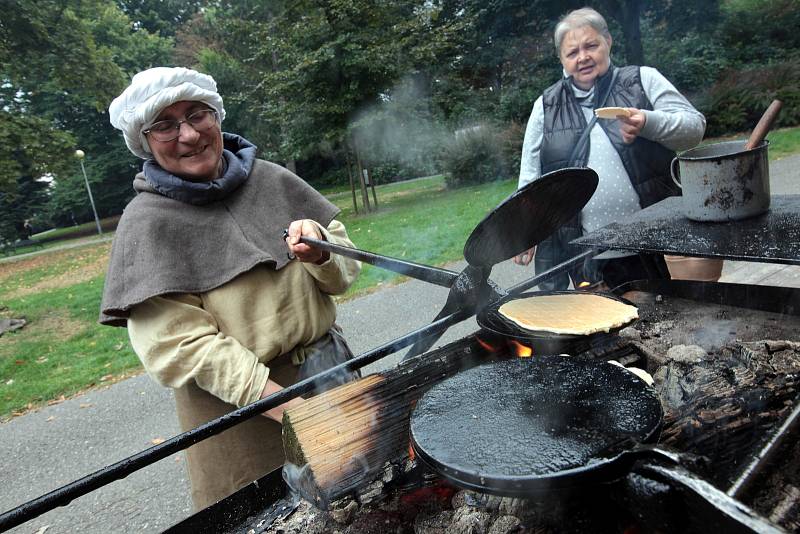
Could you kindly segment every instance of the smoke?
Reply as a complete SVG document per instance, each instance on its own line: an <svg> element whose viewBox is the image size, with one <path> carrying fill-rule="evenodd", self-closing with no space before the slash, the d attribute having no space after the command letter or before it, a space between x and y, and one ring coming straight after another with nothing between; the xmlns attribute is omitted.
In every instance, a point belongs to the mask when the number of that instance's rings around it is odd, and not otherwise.
<svg viewBox="0 0 800 534"><path fill-rule="evenodd" d="M288 462L284 464L282 471L282 477L289 489L292 499L294 505L301 497L313 503L316 499L314 497L314 492L313 476L309 464L305 464L301 467Z"/></svg>
<svg viewBox="0 0 800 534"><path fill-rule="evenodd" d="M373 164L392 162L400 165L410 171L416 171L420 174L433 173L436 169L436 154L440 146L452 139L453 133L443 125L432 108L425 80L417 76L409 75L380 97L378 102L362 109L356 113L350 125L353 140L364 159Z"/></svg>
<svg viewBox="0 0 800 534"><path fill-rule="evenodd" d="M698 345L709 351L715 351L719 349L727 343L736 338L736 334L738 327L737 322L732 320L718 319L705 322L702 326L692 331L693 342Z"/></svg>

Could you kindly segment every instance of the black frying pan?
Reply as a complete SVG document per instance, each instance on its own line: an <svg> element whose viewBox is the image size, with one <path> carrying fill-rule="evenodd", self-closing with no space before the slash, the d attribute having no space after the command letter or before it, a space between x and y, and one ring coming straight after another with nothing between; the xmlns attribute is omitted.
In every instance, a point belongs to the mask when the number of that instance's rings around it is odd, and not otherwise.
<svg viewBox="0 0 800 534"><path fill-rule="evenodd" d="M601 337L614 333L633 324L635 319L606 331L588 335L558 334L550 332L529 330L521 327L498 312L499 308L505 303L515 299L558 294L575 294L575 291L537 291L507 296L484 307L476 316L478 324L486 331L503 338L513 339L533 348L534 354L575 353L588 349L593 341ZM634 305L625 299L610 293L592 292L588 294L599 296L631 305Z"/></svg>
<svg viewBox="0 0 800 534"><path fill-rule="evenodd" d="M526 251L539 243L577 215L593 195L598 185L598 176L594 170L587 168L565 168L548 173L537 180L528 184L511 195L487 215L475 228L465 243L464 257L471 266L490 267Z"/></svg>
<svg viewBox="0 0 800 534"><path fill-rule="evenodd" d="M473 368L458 374L436 385L423 395L415 408L410 424L412 445L416 454L434 469L460 486L484 492L513 496L527 496L538 490L573 486L606 471L615 464L632 443L645 443L657 438L663 415L661 405L653 388L628 371L607 362L579 360L564 356L541 356L502 361Z"/></svg>
<svg viewBox="0 0 800 534"><path fill-rule="evenodd" d="M482 492L515 497L530 497L544 491L569 488L610 481L628 475L633 468L639 473L668 480L686 494L701 502L719 524L734 525L736 531L770 532L774 527L737 501L680 467L676 467L679 456L646 444L658 438L663 414L655 389L625 369L607 362L580 360L565 356L541 356L496 362L470 369L440 382L425 393L415 407L410 423L411 444L417 457L434 470L459 486ZM654 458L672 465L661 465Z"/></svg>

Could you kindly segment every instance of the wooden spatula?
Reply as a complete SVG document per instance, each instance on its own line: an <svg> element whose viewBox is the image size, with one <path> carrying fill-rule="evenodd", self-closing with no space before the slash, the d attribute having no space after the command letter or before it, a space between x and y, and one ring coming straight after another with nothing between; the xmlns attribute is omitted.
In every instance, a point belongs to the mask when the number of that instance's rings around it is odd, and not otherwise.
<svg viewBox="0 0 800 534"><path fill-rule="evenodd" d="M745 150L749 150L758 147L766 136L780 111L782 105L782 101L775 99L770 105L764 113L749 137L747 142L745 145Z"/></svg>

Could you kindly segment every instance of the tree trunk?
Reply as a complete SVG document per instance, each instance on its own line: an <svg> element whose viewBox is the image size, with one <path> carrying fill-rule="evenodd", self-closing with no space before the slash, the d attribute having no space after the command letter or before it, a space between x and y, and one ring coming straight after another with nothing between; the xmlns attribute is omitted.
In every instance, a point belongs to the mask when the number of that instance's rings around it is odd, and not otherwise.
<svg viewBox="0 0 800 534"><path fill-rule="evenodd" d="M376 193L375 186L375 182L370 170L366 169L367 176L372 193L374 204L374 208L377 212L378 207L378 203Z"/></svg>
<svg viewBox="0 0 800 534"><path fill-rule="evenodd" d="M642 0L608 0L600 4L599 9L605 14L616 20L622 28L625 44L625 49L626 61L628 65L643 65L644 59L641 38L640 20L642 9Z"/></svg>

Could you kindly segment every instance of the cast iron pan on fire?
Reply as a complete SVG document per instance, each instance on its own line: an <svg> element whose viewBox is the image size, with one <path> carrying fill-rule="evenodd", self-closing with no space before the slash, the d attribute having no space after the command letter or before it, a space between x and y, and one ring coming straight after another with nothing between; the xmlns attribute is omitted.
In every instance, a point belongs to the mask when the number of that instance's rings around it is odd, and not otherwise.
<svg viewBox="0 0 800 534"><path fill-rule="evenodd" d="M627 476L631 471L662 479L702 506L705 514L718 524L732 526L729 531L769 531L771 525L740 503L679 466L680 456L647 444L658 439L664 413L655 389L629 371L605 361L580 360L567 356L534 356L485 364L457 374L435 385L422 396L413 411L410 423L411 444L414 452L425 464L460 487L497 495L528 498L550 491L604 483Z"/></svg>
<svg viewBox="0 0 800 534"><path fill-rule="evenodd" d="M539 490L573 486L600 477L622 460L632 443L645 443L657 438L664 413L655 391L631 372L610 363L575 359L568 356L535 356L491 363L469 369L439 383L425 393L415 407L410 424L413 450L426 464L460 486L484 492L513 496L528 496Z"/></svg>
<svg viewBox="0 0 800 534"><path fill-rule="evenodd" d="M636 319L609 329L607 332L600 332L588 335L566 334L560 334L544 331L538 331L525 329L502 315L498 310L502 305L512 300L557 294L576 295L576 291L536 291L506 296L499 300L492 302L479 311L476 317L478 323L481 328L489 333L504 339L513 339L533 349L534 354L555 354L564 353L575 354L589 349L593 341L616 332L633 324ZM609 299L633 306L633 304L625 299L610 293L592 292L587 294Z"/></svg>

